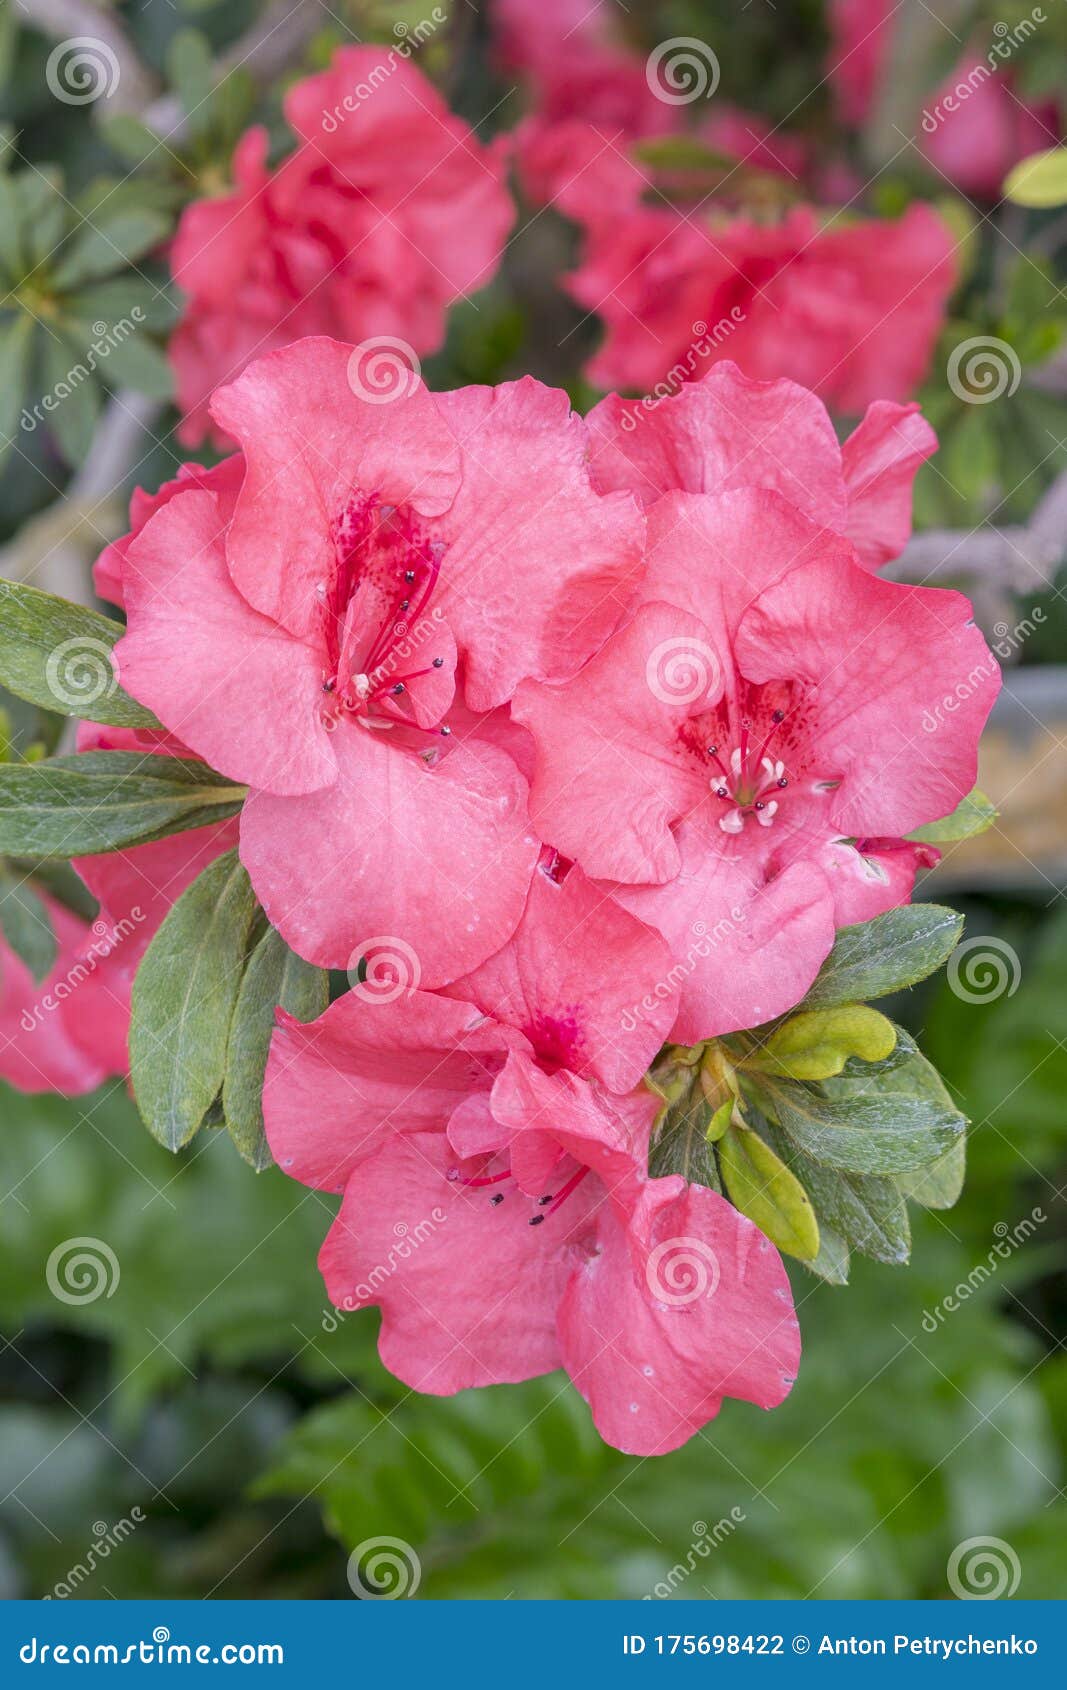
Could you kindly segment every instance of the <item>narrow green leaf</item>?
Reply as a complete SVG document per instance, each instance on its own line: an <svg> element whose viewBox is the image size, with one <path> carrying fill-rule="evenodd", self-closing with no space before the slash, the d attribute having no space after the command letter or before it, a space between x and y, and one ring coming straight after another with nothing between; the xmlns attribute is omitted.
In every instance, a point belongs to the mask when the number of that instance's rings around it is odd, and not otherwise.
<svg viewBox="0 0 1067 1690"><path fill-rule="evenodd" d="M316 1019L327 1007L329 992L328 974L296 956L273 928L266 931L254 950L242 980L230 1031L223 1095L225 1121L241 1155L258 1172L272 1163L264 1132L262 1098L264 1076L275 1019L275 1010L279 1005L304 1023Z"/></svg>
<svg viewBox="0 0 1067 1690"><path fill-rule="evenodd" d="M131 1074L136 1102L150 1132L168 1149L177 1150L193 1137L209 1113L223 1083L230 1026L244 968L246 944L256 905L249 879L234 850L211 863L173 905L149 947L134 980L131 1003L130 1052Z"/></svg>
<svg viewBox="0 0 1067 1690"><path fill-rule="evenodd" d="M57 953L57 941L53 925L47 909L42 900L24 878L0 867L0 931L11 949L27 967L37 982L43 980L54 966Z"/></svg>
<svg viewBox="0 0 1067 1690"><path fill-rule="evenodd" d="M247 789L233 785L205 765L194 761L132 752L89 752L56 757L34 764L8 765L0 768L0 853L43 858L88 855L124 848L225 819L240 810Z"/></svg>
<svg viewBox="0 0 1067 1690"><path fill-rule="evenodd" d="M802 1185L770 1145L752 1130L734 1126L727 1131L717 1146L718 1160L727 1194L736 1208L751 1219L779 1249L802 1260L812 1261L819 1253L819 1228L812 1205Z"/></svg>
<svg viewBox="0 0 1067 1690"><path fill-rule="evenodd" d="M881 997L919 982L942 965L958 943L964 918L947 907L934 904L916 904L895 909L870 921L840 929L835 944L801 1006L804 1010L858 1002Z"/></svg>
<svg viewBox="0 0 1067 1690"><path fill-rule="evenodd" d="M0 580L0 682L16 695L49 711L117 726L159 728L155 716L127 694L118 683L112 651L124 631L121 624L97 612L21 582Z"/></svg>
<svg viewBox="0 0 1067 1690"><path fill-rule="evenodd" d="M989 799L977 787L963 799L951 815L918 828L908 836L913 841L937 844L959 841L985 832L997 818L999 812Z"/></svg>

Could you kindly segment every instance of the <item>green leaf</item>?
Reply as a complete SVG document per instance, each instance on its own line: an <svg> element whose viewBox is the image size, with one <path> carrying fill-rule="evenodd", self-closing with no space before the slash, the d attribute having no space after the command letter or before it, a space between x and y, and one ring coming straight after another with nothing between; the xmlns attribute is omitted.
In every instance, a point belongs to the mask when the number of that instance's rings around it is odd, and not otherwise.
<svg viewBox="0 0 1067 1690"><path fill-rule="evenodd" d="M910 1252L910 1233L906 1205L896 1183L892 1179L832 1169L810 1159L788 1141L784 1134L770 1127L769 1135L810 1197L818 1219L820 1234L826 1226L849 1247L891 1266L906 1262Z"/></svg>
<svg viewBox="0 0 1067 1690"><path fill-rule="evenodd" d="M264 934L252 954L241 984L230 1032L223 1092L223 1111L228 1128L241 1155L259 1172L272 1161L264 1133L262 1100L263 1080L278 1005L303 1022L315 1020L327 1007L329 992L328 974L294 955L279 933L271 928Z"/></svg>
<svg viewBox="0 0 1067 1690"><path fill-rule="evenodd" d="M31 318L21 311L0 325L0 463L15 443L19 416L27 384L29 361L34 326Z"/></svg>
<svg viewBox="0 0 1067 1690"><path fill-rule="evenodd" d="M1052 148L1032 155L1018 163L1009 173L1003 185L1003 197L1018 205L1032 209L1048 209L1067 203L1067 148Z"/></svg>
<svg viewBox="0 0 1067 1690"><path fill-rule="evenodd" d="M210 1110L223 1084L230 1026L244 968L246 944L256 905L249 879L234 850L211 863L173 905L148 948L135 977L131 998L130 1063L134 1096L149 1131L167 1148L175 1151L192 1139Z"/></svg>
<svg viewBox="0 0 1067 1690"><path fill-rule="evenodd" d="M209 100L214 88L214 66L211 46L204 34L198 30L186 28L175 33L167 52L166 67L168 80L177 93L187 116L199 113Z"/></svg>
<svg viewBox="0 0 1067 1690"><path fill-rule="evenodd" d="M923 825L907 836L913 841L937 844L952 842L978 835L986 831L997 818L999 812L990 800L976 787L957 807L950 815L938 821Z"/></svg>
<svg viewBox="0 0 1067 1690"><path fill-rule="evenodd" d="M70 213L64 190L63 173L56 167L46 164L20 173L13 183L19 202L18 220L23 247L23 267L26 274L49 260L59 244L68 225Z"/></svg>
<svg viewBox="0 0 1067 1690"><path fill-rule="evenodd" d="M851 1058L860 1058L870 1063L882 1061L890 1055L896 1045L896 1031L891 1022L879 1012L862 1003L805 1011L792 1015L776 1027L763 1044L744 1056L739 1065L746 1070L776 1074L800 1080L822 1080L839 1074Z"/></svg>
<svg viewBox="0 0 1067 1690"><path fill-rule="evenodd" d="M818 1255L804 1265L812 1272L830 1284L840 1286L848 1284L850 1257L848 1245L830 1226L820 1223L820 1247Z"/></svg>
<svg viewBox="0 0 1067 1690"><path fill-rule="evenodd" d="M147 251L163 242L170 233L170 221L159 213L143 207L117 205L110 210L106 208L94 211L90 220L85 222L53 274L52 283L57 290L64 291L86 282L110 275L142 257Z"/></svg>
<svg viewBox="0 0 1067 1690"><path fill-rule="evenodd" d="M57 940L49 913L41 899L25 879L0 866L0 931L11 949L27 967L38 984L48 975L55 963L57 952Z"/></svg>
<svg viewBox="0 0 1067 1690"><path fill-rule="evenodd" d="M850 1173L905 1173L927 1166L958 1140L967 1123L955 1110L940 1108L933 1098L917 1097L906 1087L895 1087L889 1078L871 1078L865 1091L851 1097L829 1097L823 1088L764 1077L761 1083L771 1103L771 1113L799 1150L818 1163Z"/></svg>
<svg viewBox="0 0 1067 1690"><path fill-rule="evenodd" d="M89 752L56 757L31 765L8 765L0 768L0 853L34 857L70 857L116 850L222 820L239 812L247 792L197 761L130 752Z"/></svg>
<svg viewBox="0 0 1067 1690"><path fill-rule="evenodd" d="M112 725L150 729L160 727L155 717L122 689L117 680L112 649L125 630L123 625L92 610L20 582L0 581L0 682L18 696L51 712Z"/></svg>
<svg viewBox="0 0 1067 1690"><path fill-rule="evenodd" d="M779 1249L802 1260L813 1260L819 1253L819 1227L810 1201L802 1185L768 1143L751 1129L733 1126L724 1134L717 1147L719 1165L727 1194L736 1208L751 1219Z"/></svg>
<svg viewBox="0 0 1067 1690"><path fill-rule="evenodd" d="M83 462L91 446L101 402L101 390L87 354L66 336L51 333L44 336L42 360L45 391L40 402L46 426L53 435L65 459L73 466Z"/></svg>
<svg viewBox="0 0 1067 1690"><path fill-rule="evenodd" d="M58 860L37 860L14 857L8 859L10 868L24 878L29 877L66 908L86 922L92 922L99 913L99 903L69 863Z"/></svg>
<svg viewBox="0 0 1067 1690"><path fill-rule="evenodd" d="M167 358L141 327L122 339L103 338L102 343L108 350L97 367L110 389L127 386L156 399L169 399L173 393L173 377Z"/></svg>
<svg viewBox="0 0 1067 1690"><path fill-rule="evenodd" d="M966 1167L966 1143L962 1137L937 1161L919 1170L897 1176L897 1183L902 1193L924 1207L939 1210L951 1208L957 1201L963 1189Z"/></svg>
<svg viewBox="0 0 1067 1690"><path fill-rule="evenodd" d="M840 929L834 946L800 1007L807 1009L861 1002L886 995L917 983L943 965L955 947L962 931L963 917L946 907L935 904L915 904L890 911L870 921Z"/></svg>

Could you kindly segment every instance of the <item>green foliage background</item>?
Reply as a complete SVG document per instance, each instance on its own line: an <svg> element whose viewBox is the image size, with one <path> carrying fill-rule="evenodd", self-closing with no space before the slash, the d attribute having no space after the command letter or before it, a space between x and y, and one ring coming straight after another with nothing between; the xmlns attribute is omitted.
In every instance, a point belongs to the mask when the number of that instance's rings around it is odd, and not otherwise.
<svg viewBox="0 0 1067 1690"><path fill-rule="evenodd" d="M736 1403L677 1455L639 1462L602 1446L581 1403L561 1377L439 1401L412 1397L385 1374L374 1357L374 1315L333 1316L314 1265L332 1206L271 1170L254 1176L222 1136L206 1132L175 1159L150 1141L119 1083L77 1103L0 1094L0 1595L47 1595L133 1507L148 1517L78 1588L79 1596L348 1596L346 1551L380 1533L406 1539L420 1555L424 1597L639 1597L667 1586L677 1596L944 1597L951 1550L973 1534L1003 1536L1021 1560L1020 1598L1058 1595L1055 1553L1067 1527L1067 1362L1060 1351L1067 1309L1067 1243L1060 1189L1067 1180L1067 922L1056 887L970 901L967 932L1005 938L1022 960L1019 990L984 1007L961 1003L941 981L886 1007L916 1034L973 1121L966 1192L954 1211L916 1215L913 1265L901 1271L858 1260L849 1288L832 1289L795 1270L805 1352L798 1386L772 1416ZM251 0L189 0L177 6L120 6L146 60L197 116L181 148L147 154L135 119L110 125L49 99L42 74L49 44L1 14L2 115L16 139L3 158L46 266L67 362L90 318L143 304L150 318L137 358L109 366L56 432L21 435L0 476L0 537L10 538L63 487L87 449L110 379L161 396L166 372L156 349L175 306L156 245L187 198L222 179L234 135L255 115L277 124L284 76L258 92L240 75L211 94L211 56L257 14ZM980 230L925 400L945 446L919 490L923 523L1024 520L1059 464L1067 423L1063 404L1025 385L1005 406L967 407L952 398L942 376L950 347L977 331L1002 335L1027 367L1048 357L1059 337L1063 298L1043 260L993 260ZM438 387L532 370L586 397L576 366L592 336L553 287L571 235L544 218L519 235L498 284L454 316L447 348L425 371ZM725 93L783 117L816 82L824 44L819 3L781 9L674 0L633 13L636 33L729 36ZM39 326L28 327L23 285L38 260L28 251L0 306L3 427L10 434L24 398L49 386ZM79 1307L58 1304L44 1280L50 1250L84 1234L107 1241L122 1269L113 1295ZM113 264L84 251L55 279L79 239L70 206L89 204L103 181L122 181ZM319 64L349 31L383 37L412 6L337 6L304 61ZM449 73L454 101L474 121L490 106L484 27L474 27ZM1045 1217L1027 1241L942 1319L934 1314L1012 1227L1038 1209ZM877 185L886 210L919 191L910 157ZM154 486L178 459L166 446L141 464L138 478ZM1063 651L1059 595L1050 595L1044 653ZM15 713L21 740L54 742L57 726ZM825 98L811 100L801 120L817 136L828 120ZM517 99L504 88L495 127L516 116Z"/></svg>

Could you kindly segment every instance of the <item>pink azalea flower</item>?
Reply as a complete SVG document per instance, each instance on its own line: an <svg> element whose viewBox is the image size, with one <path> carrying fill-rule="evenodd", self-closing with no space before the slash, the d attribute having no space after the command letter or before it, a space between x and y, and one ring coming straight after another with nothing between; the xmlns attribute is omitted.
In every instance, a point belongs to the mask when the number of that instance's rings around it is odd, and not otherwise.
<svg viewBox="0 0 1067 1690"><path fill-rule="evenodd" d="M859 567L850 544L810 522L773 491L744 489L722 494L667 494L649 510L649 562L636 612L572 681L562 684L522 683L512 710L538 744L530 810L542 835L612 889L624 906L661 931L686 967L674 1036L687 1043L765 1021L799 1002L832 944L835 926L868 918L905 898L920 855L914 846L885 849L920 825L949 813L975 783L977 738L999 687L999 672L961 594L887 583Z"/></svg>
<svg viewBox="0 0 1067 1690"><path fill-rule="evenodd" d="M1022 99L1013 87L1009 72L991 69L987 56L968 53L925 102L921 126L923 151L936 170L962 191L979 198L998 199L1006 175L1017 162L1029 154L1059 145L1062 129L1057 101L1049 99L1034 105Z"/></svg>
<svg viewBox="0 0 1067 1690"><path fill-rule="evenodd" d="M215 387L237 375L250 357L310 334L332 334L354 341L397 336L415 355L435 351L443 341L446 307L489 282L497 267L515 211L504 186L504 148L481 145L417 67L398 54L376 47L339 48L327 70L296 83L285 97L285 113L300 145L274 172L267 167L267 132L250 129L234 151L234 192L195 202L184 212L172 249L173 272L189 303L170 347L184 419L178 438L192 446L213 432L207 402Z"/></svg>
<svg viewBox="0 0 1067 1690"><path fill-rule="evenodd" d="M955 278L952 236L941 218L926 205L913 205L898 221L866 220L823 226L812 207L797 206L776 224L758 223L743 215L703 224L660 207L642 207L590 224L583 262L570 281L576 300L603 319L607 338L589 366L589 378L602 387L653 390L662 380L673 386L725 357L756 378L788 377L814 390L843 413L858 413L875 399L906 401L924 376Z"/></svg>
<svg viewBox="0 0 1067 1690"><path fill-rule="evenodd" d="M892 24L897 10L896 0L829 0L829 19L831 42L829 77L844 121L854 127L860 127L871 114L880 83L884 74L891 41Z"/></svg>
<svg viewBox="0 0 1067 1690"><path fill-rule="evenodd" d="M101 919L91 926L48 894L39 894L51 920L58 944L56 960L44 981L36 982L30 971L0 935L0 1077L24 1093L57 1092L71 1097L93 1090L111 1076L125 1071L125 1011L114 1003L97 970L97 958L108 947L108 924Z"/></svg>
<svg viewBox="0 0 1067 1690"><path fill-rule="evenodd" d="M912 485L919 466L936 448L938 440L916 406L877 401L841 447L824 405L813 393L787 380L761 382L745 377L733 362L724 361L667 397L634 401L609 394L586 418L593 441L591 463L595 485L603 491L631 490L646 507L668 491L720 492L754 484L776 491L814 521L851 539L863 563L872 569L899 555L911 534Z"/></svg>
<svg viewBox="0 0 1067 1690"><path fill-rule="evenodd" d="M283 1019L272 1048L265 1102L268 1137L281 1165L309 1183L344 1189L343 1205L319 1256L329 1294L345 1310L377 1302L384 1314L379 1346L384 1364L415 1389L441 1394L566 1368L607 1441L637 1454L663 1453L683 1443L732 1395L770 1407L784 1398L797 1371L799 1338L783 1265L755 1227L720 1197L680 1179L646 1179L647 1141L656 1100L647 1092L616 1098L563 1069L546 1073L521 1047L465 1004L416 993L392 1004L366 1005L349 994L309 1029Z"/></svg>
<svg viewBox="0 0 1067 1690"><path fill-rule="evenodd" d="M417 380L383 404L361 392L352 348L313 339L260 360L214 399L215 414L243 446L243 478L175 493L125 547L123 577L129 629L116 651L124 683L192 750L251 791L241 817L241 853L268 914L298 952L327 967L354 964L361 942L386 934L413 948L424 985L441 985L477 966L502 945L519 921L539 847L526 819L526 784L505 748L507 730L488 713L508 698L519 675L572 674L613 624L639 563L643 523L629 493L599 495L588 480L586 429L561 395L532 382L431 396ZM457 673L462 673L467 702L452 716Z"/></svg>

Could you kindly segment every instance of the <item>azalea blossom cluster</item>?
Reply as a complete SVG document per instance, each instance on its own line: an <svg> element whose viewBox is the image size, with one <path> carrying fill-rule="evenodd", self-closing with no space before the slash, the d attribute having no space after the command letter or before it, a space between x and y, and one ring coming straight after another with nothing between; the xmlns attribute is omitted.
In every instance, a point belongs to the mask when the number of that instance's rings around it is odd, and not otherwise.
<svg viewBox="0 0 1067 1690"><path fill-rule="evenodd" d="M782 1016L802 999L841 928L904 903L930 850L907 835L952 811L974 785L977 739L998 687L996 667L959 593L890 583L877 573L909 535L912 476L936 443L915 407L876 403L842 448L820 400L788 381L756 382L726 362L652 409L611 395L584 419L535 379L435 394L414 378L383 405L352 377L359 348L317 336L258 358L211 399L212 421L239 449L211 470L190 464L156 494L135 496L131 532L100 557L96 587L127 615L115 655L123 688L158 718L160 730L83 727L80 746L199 758L247 793L239 817L78 863L110 924L142 914L113 960L110 997L118 1012L140 955L179 891L235 843L266 917L302 959L347 974L346 989L308 1025L279 1010L262 1099L269 1148L289 1176L343 1199L320 1256L329 1294L340 1308L381 1307L381 1357L411 1387L440 1394L565 1367L607 1441L643 1455L678 1447L733 1397L773 1407L797 1375L799 1335L784 1263L760 1228L715 1190L649 1171L649 1145L661 1099L645 1079L665 1044L690 1046Z"/></svg>

